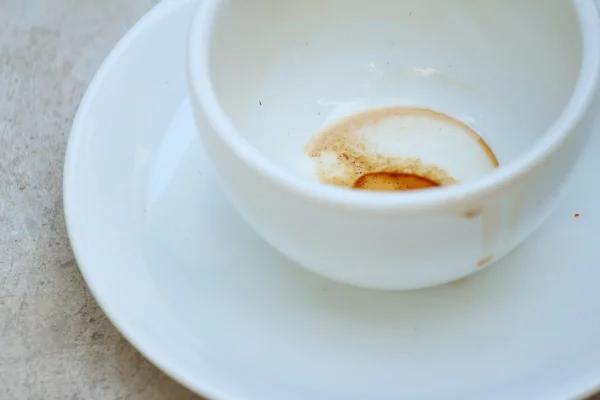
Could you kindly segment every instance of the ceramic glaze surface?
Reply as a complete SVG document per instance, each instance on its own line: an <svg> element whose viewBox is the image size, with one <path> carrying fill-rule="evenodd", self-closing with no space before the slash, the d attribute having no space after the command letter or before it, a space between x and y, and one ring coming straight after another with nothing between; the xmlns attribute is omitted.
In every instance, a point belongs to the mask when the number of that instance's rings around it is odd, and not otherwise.
<svg viewBox="0 0 600 400"><path fill-rule="evenodd" d="M580 70L581 48L577 19L572 4L561 0L520 2L514 1L354 1L263 1L224 1L216 17L214 36L211 40L210 73L218 99L240 134L259 152L277 166L306 179L316 179L313 166L302 150L311 137L335 121L358 110L398 105L425 107L449 114L471 125L490 145L503 163L508 163L534 143L560 114L571 96ZM444 166L463 162L478 171L478 163L471 159L474 150L457 143L424 155L426 160ZM416 149L438 139L430 134L438 132L438 126L420 127L413 131L421 133L419 142L395 153L423 157Z"/></svg>
<svg viewBox="0 0 600 400"><path fill-rule="evenodd" d="M600 31L596 6L592 1L529 1L373 1L209 1L200 6L191 29L188 72L198 129L233 204L263 238L294 261L335 280L361 286L385 289L412 289L448 282L469 275L501 258L533 232L551 211L588 136L586 110L597 109L593 97L597 80ZM367 172L401 172L427 171L419 176L435 181L438 176L442 187L402 194L359 193L335 186L349 186ZM486 159L487 152L466 133L469 129L490 148L501 167ZM309 151L320 135L335 135L339 135L320 151ZM358 152L366 153L353 162Z"/></svg>

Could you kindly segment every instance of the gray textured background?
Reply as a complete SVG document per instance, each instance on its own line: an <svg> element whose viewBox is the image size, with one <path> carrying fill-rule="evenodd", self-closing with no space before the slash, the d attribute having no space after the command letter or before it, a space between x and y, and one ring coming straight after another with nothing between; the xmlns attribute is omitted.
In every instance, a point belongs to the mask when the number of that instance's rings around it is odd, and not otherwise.
<svg viewBox="0 0 600 400"><path fill-rule="evenodd" d="M63 158L71 122L82 94L100 63L123 33L153 5L153 0L0 0L0 400L111 399L176 400L197 398L161 373L141 356L117 333L88 292L75 263L68 241L63 218L61 188Z"/></svg>
<svg viewBox="0 0 600 400"><path fill-rule="evenodd" d="M97 399L184 400L198 398L168 378L151 365L120 336L103 314L89 293L79 273L70 248L63 218L61 188L63 158L71 122L83 92L102 60L122 34L154 4L155 0L0 0L0 400L93 400Z"/></svg>

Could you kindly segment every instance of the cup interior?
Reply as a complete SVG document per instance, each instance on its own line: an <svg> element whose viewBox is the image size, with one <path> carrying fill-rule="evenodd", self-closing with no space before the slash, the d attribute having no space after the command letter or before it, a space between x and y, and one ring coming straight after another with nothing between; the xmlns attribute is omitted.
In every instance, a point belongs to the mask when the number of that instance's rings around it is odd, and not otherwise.
<svg viewBox="0 0 600 400"><path fill-rule="evenodd" d="M371 0L270 0L236 1L219 1L214 18L208 58L210 80L220 105L240 135L273 165L304 179L350 186L361 174L398 163L420 162L431 173L444 173L449 182L460 183L478 179L493 170L510 164L535 144L558 118L573 94L582 65L583 46L577 13L573 2L561 0ZM376 158L380 164L370 167L365 165ZM489 149L498 163L494 165Z"/></svg>

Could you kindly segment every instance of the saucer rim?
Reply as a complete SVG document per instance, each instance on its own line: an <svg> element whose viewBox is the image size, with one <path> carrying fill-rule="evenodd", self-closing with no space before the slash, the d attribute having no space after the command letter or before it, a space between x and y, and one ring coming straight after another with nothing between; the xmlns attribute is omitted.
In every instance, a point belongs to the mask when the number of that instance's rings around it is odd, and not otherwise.
<svg viewBox="0 0 600 400"><path fill-rule="evenodd" d="M70 203L75 196L76 189L71 187L74 180L75 163L78 157L79 150L86 135L83 127L90 111L92 102L103 85L106 78L115 65L128 50L138 37L142 36L158 22L184 7L189 6L192 10L204 0L163 0L148 10L141 18L137 20L117 42L104 59L95 73L82 98L76 113L70 130L66 150L63 171L63 203L64 217L68 236L76 263L87 286L100 308L120 334L136 349L155 366L168 376L192 392L211 400L237 400L222 393L207 381L199 381L190 377L188 373L170 362L170 357L154 346L146 342L142 335L138 334L135 328L119 316L119 312L108 306L102 289L96 285L86 266L86 257L81 250L75 227L77 218Z"/></svg>

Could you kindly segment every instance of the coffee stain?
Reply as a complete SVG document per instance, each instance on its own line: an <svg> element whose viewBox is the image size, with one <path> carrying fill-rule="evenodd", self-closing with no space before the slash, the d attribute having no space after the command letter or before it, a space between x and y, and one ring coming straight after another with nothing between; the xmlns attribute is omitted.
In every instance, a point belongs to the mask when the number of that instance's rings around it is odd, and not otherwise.
<svg viewBox="0 0 600 400"><path fill-rule="evenodd" d="M353 187L357 189L387 191L400 191L424 189L440 186L437 182L428 179L420 176L396 172L376 172L362 175L354 184Z"/></svg>
<svg viewBox="0 0 600 400"><path fill-rule="evenodd" d="M477 266L480 267L482 267L489 263L493 259L493 255L488 255L484 257L483 257L477 262Z"/></svg>
<svg viewBox="0 0 600 400"><path fill-rule="evenodd" d="M521 225L526 204L525 205L526 198L522 192L518 192L515 197L509 200L489 205L482 214L481 222L482 256L477 263L477 267L482 267L490 263L494 259L494 255L502 251L501 249L511 245L518 239Z"/></svg>
<svg viewBox="0 0 600 400"><path fill-rule="evenodd" d="M447 283L446 286L456 287L457 286L461 286L466 284L471 281L469 276L466 277L460 278Z"/></svg>
<svg viewBox="0 0 600 400"><path fill-rule="evenodd" d="M468 125L445 114L430 109L401 106L393 106L363 111L349 116L329 126L310 140L305 147L306 154L317 161L316 168L317 175L322 182L352 188L372 190L405 190L426 189L458 183L447 171L435 165L425 163L418 158L383 155L368 139L368 134L360 130L392 117L421 117L443 121L456 126L474 139L486 153L494 167L498 167L498 160L488 144Z"/></svg>
<svg viewBox="0 0 600 400"><path fill-rule="evenodd" d="M472 208L463 213L463 217L468 219L472 219L478 217L483 212L482 208Z"/></svg>
<svg viewBox="0 0 600 400"><path fill-rule="evenodd" d="M502 222L501 213L499 212L500 208L497 206L491 206L485 210L482 215L481 225L482 243L482 258L478 261L477 266L481 267L489 263L493 258L493 254L495 249L497 234Z"/></svg>

